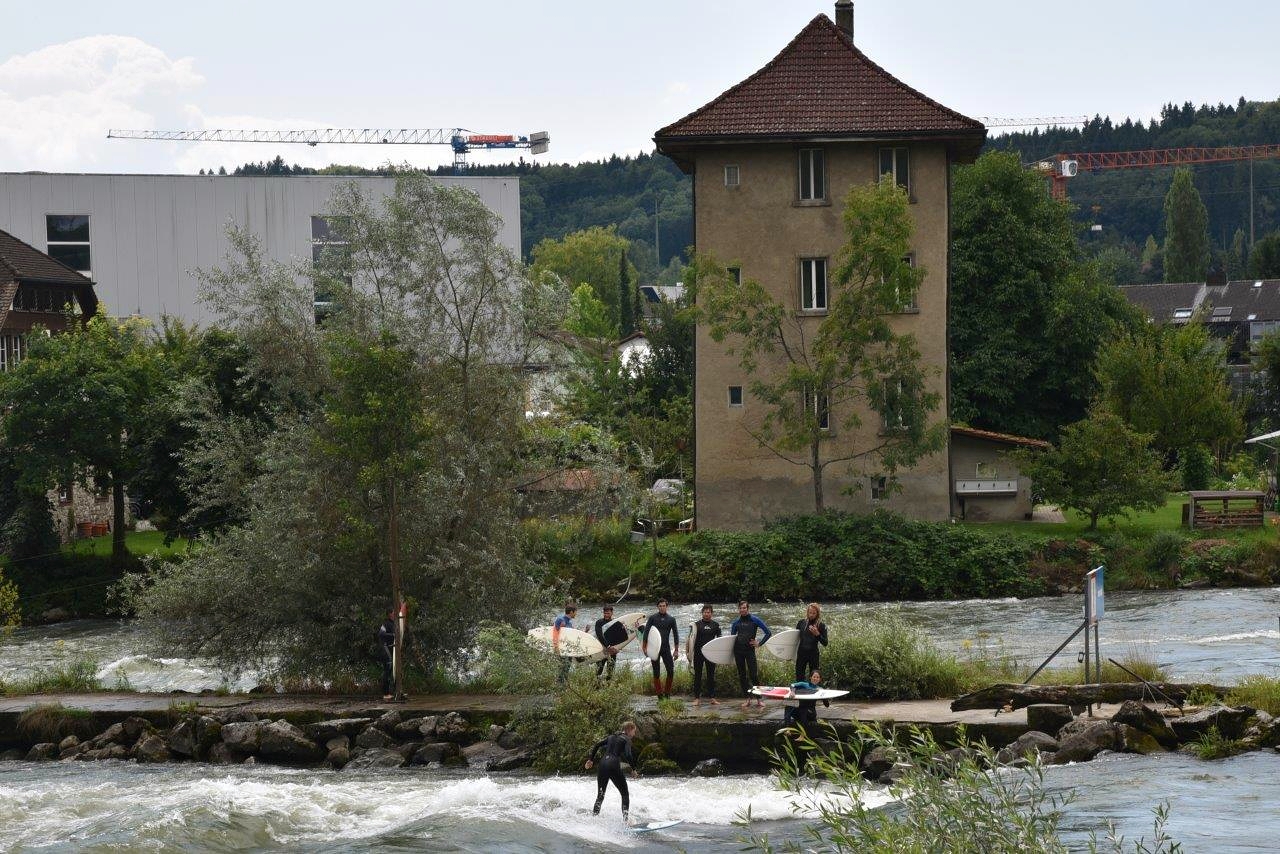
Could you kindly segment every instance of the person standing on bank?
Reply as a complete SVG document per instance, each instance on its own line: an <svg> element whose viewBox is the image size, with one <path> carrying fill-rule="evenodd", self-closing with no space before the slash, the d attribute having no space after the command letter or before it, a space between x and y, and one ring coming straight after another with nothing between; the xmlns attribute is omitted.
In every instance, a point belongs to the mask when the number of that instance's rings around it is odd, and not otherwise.
<svg viewBox="0 0 1280 854"><path fill-rule="evenodd" d="M388 611L385 619L378 628L376 634L379 656L383 671L382 676L382 700L393 700L393 655L396 633L396 625L393 612Z"/></svg>
<svg viewBox="0 0 1280 854"><path fill-rule="evenodd" d="M603 756L599 761L597 773L597 796L594 804L593 815L599 814L609 782L613 782L620 792L624 822L629 822L629 792L622 766L623 761L633 765L632 748L632 741L637 731L636 723L629 721L625 721L619 732L608 736L593 747L589 758L585 763L585 769L590 770L596 761L597 755L603 751Z"/></svg>
<svg viewBox="0 0 1280 854"><path fill-rule="evenodd" d="M561 630L565 628L575 628L573 622L577 612L576 602L570 601L565 604L564 614L557 617L553 624L552 643L553 651L556 655L560 654L559 640ZM557 681L562 684L566 682L571 665L571 659L567 657L562 657L558 674Z"/></svg>
<svg viewBox="0 0 1280 854"><path fill-rule="evenodd" d="M768 640L772 633L765 623L750 612L749 604L745 599L738 603L739 616L731 625L731 635L735 637L734 648L734 656L742 692L746 698L741 708L748 709L753 701L749 690L759 682L756 648ZM757 697L754 702L757 707L763 708L763 701ZM756 636L758 631L763 631L763 638L758 640Z"/></svg>
<svg viewBox="0 0 1280 854"><path fill-rule="evenodd" d="M797 623L796 628L800 633L795 670L795 682L804 681L808 675L819 669L820 646L828 646L828 636L826 624L821 621L819 604L811 603L807 606L805 618Z"/></svg>
<svg viewBox="0 0 1280 854"><path fill-rule="evenodd" d="M716 665L703 657L702 648L707 642L722 635L721 625L712 619L713 607L706 603L701 610L701 619L692 626L693 640L693 691L694 699L693 706L700 706L702 695L702 678L705 671L707 689L706 694L710 705L719 705L719 700L715 698L715 679Z"/></svg>
<svg viewBox="0 0 1280 854"><path fill-rule="evenodd" d="M610 682L615 668L618 648L608 644L604 636L604 628L614 621L614 606L610 604L605 604L602 609L604 615L594 623L594 635L604 648L604 657L597 662L596 671L597 679L603 677ZM605 673L607 665L607 676Z"/></svg>
<svg viewBox="0 0 1280 854"><path fill-rule="evenodd" d="M647 656L650 643L661 643L658 659L652 660L653 687L655 695L660 699L669 698L672 690L674 666L673 648L678 649L679 641L677 624L674 617L668 614L668 601L663 597L657 601L658 613L649 617L642 642L642 650ZM665 689L660 679L660 670L664 665L666 670Z"/></svg>

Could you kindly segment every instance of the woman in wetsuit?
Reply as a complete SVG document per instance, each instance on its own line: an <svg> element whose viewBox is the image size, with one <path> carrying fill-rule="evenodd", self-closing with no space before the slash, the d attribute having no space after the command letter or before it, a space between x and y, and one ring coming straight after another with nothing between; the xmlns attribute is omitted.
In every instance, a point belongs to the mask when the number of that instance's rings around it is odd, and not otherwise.
<svg viewBox="0 0 1280 854"><path fill-rule="evenodd" d="M622 726L620 732L608 736L593 747L589 758L584 765L587 770L591 769L599 754L603 751L603 755L599 761L597 773L598 790L592 814L598 815L610 780L618 789L621 796L621 804L624 821L629 819L629 791L621 765L624 760L630 764L634 761L632 754L632 739L638 729L633 721L626 721Z"/></svg>

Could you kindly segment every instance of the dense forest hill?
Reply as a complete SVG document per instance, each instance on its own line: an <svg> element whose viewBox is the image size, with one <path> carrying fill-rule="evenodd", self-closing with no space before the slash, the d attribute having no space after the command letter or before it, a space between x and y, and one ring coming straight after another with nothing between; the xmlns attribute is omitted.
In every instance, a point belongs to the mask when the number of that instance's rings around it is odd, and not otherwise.
<svg viewBox="0 0 1280 854"><path fill-rule="evenodd" d="M522 250L527 260L536 244L546 238L559 239L572 232L596 226L616 226L618 233L633 243L629 255L645 282L675 283L676 271L693 239L691 181L667 158L660 155L641 154L573 165L528 163L523 158L517 163L468 166L464 174L480 176L518 176L521 180L521 214ZM279 155L272 161L245 164L232 171L232 175L389 174L385 171L338 165L317 169L287 164ZM434 169L435 174L453 175L451 165Z"/></svg>
<svg viewBox="0 0 1280 854"><path fill-rule="evenodd" d="M537 242L594 226L613 226L632 243L630 256L644 281L673 280L682 255L693 239L691 182L669 159L656 153L575 164L516 163L467 166L467 175L515 175L521 177L522 249L527 260ZM1080 128L1052 128L989 137L987 150L1015 151L1026 165L1059 153L1280 143L1280 102L1250 102L1241 98L1236 104L1164 106L1160 117L1148 123L1127 118L1120 123L1098 116ZM1107 247L1120 247L1133 263L1121 276L1135 275L1149 237L1161 245L1164 238L1163 201L1172 180L1173 168L1140 168L1083 173L1068 182L1068 193L1080 224L1101 225L1101 232L1085 231L1085 250L1093 254ZM1250 165L1249 161L1193 166L1195 184L1208 211L1210 238L1215 250L1228 250L1240 231L1247 242L1250 230ZM1280 228L1280 160L1259 160L1252 163L1254 234L1258 240ZM279 156L273 161L239 166L232 174L380 174L375 170L335 165L318 170L289 165ZM1160 276L1159 265L1144 267L1150 276ZM436 170L436 174L453 174L450 165Z"/></svg>
<svg viewBox="0 0 1280 854"><path fill-rule="evenodd" d="M987 149L1015 151L1028 164L1061 153L1269 144L1280 142L1280 102L1251 102L1241 98L1233 105L1166 104L1159 118L1147 123L1126 118L1121 124L1097 115L1081 128L1054 128L989 137ZM1159 167L1083 172L1066 184L1079 221L1103 225L1101 242L1140 251L1149 235L1162 243L1164 224L1163 201L1172 180L1172 167ZM1194 181L1208 211L1210 240L1216 249L1228 249L1238 228L1247 236L1250 225L1250 162L1194 165ZM1254 227L1257 239L1280 227L1280 160L1258 160L1253 163Z"/></svg>

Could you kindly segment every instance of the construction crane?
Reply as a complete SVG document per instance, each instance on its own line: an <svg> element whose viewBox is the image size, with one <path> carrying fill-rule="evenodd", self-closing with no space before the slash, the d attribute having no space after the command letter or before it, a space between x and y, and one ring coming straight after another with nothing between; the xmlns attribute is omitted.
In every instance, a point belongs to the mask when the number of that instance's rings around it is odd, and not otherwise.
<svg viewBox="0 0 1280 854"><path fill-rule="evenodd" d="M108 130L107 138L137 139L163 141L270 143L305 144L313 147L322 144L450 145L453 149L455 173L465 170L467 154L474 149L527 149L534 155L545 153L549 149L550 137L544 130L526 135L478 134L462 128L442 129L427 129L329 128L297 130L253 130L215 129L192 131L126 130Z"/></svg>
<svg viewBox="0 0 1280 854"><path fill-rule="evenodd" d="M1086 116L1055 116L1033 117L1003 117L981 116L979 118L987 128L1000 127L1068 127L1086 124L1090 119Z"/></svg>

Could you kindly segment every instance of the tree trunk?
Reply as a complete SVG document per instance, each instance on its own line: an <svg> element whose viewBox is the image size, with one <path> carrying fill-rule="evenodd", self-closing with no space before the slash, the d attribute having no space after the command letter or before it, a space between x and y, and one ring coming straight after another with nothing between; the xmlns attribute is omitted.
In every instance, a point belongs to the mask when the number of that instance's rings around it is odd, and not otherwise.
<svg viewBox="0 0 1280 854"><path fill-rule="evenodd" d="M999 684L959 697L950 704L953 711L980 709L998 709L1008 706L1017 709L1040 703L1051 703L1078 706L1101 703L1118 703L1127 700L1153 700L1152 691L1142 682L1128 683L1107 683L1067 686ZM1195 684L1165 683L1150 683L1175 703L1182 703L1194 689L1224 697L1228 689L1219 686ZM1163 700L1157 693L1154 700Z"/></svg>
<svg viewBox="0 0 1280 854"><path fill-rule="evenodd" d="M1096 511L1091 511L1090 516L1090 524L1088 530L1092 531L1097 529L1097 524L1099 513Z"/></svg>
<svg viewBox="0 0 1280 854"><path fill-rule="evenodd" d="M819 453L819 443L815 440L811 445L811 461L810 466L812 471L815 507L815 513L821 513L824 509L823 480L823 468L820 462Z"/></svg>
<svg viewBox="0 0 1280 854"><path fill-rule="evenodd" d="M405 621L403 611L403 596L399 566L398 541L398 513L396 501L395 479L391 478L388 482L389 505L388 550L394 611L397 628L394 641L393 672L393 694L396 700L403 698L403 662Z"/></svg>
<svg viewBox="0 0 1280 854"><path fill-rule="evenodd" d="M112 525L112 565L118 568L124 565L128 556L125 538L125 492L123 482L118 471L112 471L113 520Z"/></svg>

